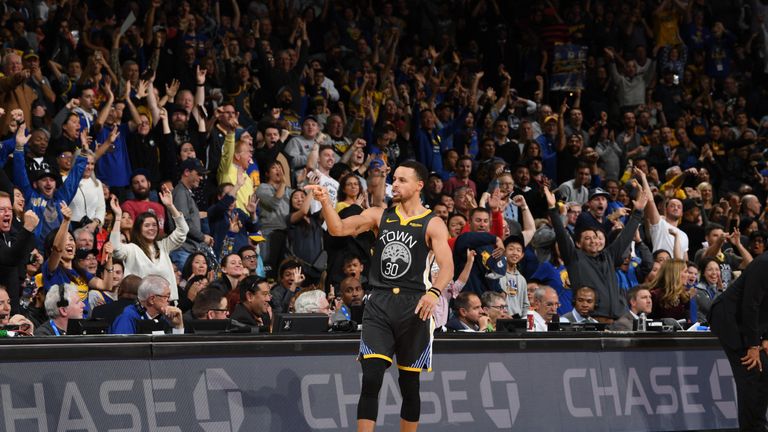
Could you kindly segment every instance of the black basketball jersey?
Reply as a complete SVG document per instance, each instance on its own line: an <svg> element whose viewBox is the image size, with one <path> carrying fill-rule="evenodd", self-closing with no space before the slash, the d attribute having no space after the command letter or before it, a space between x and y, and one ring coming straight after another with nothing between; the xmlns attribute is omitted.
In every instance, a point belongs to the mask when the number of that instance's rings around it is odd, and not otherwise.
<svg viewBox="0 0 768 432"><path fill-rule="evenodd" d="M396 287L411 290L424 291L430 287L430 266L428 262L429 247L426 242L426 233L428 224L434 215L429 209L422 214L409 218L403 217L397 207L384 210L380 221L378 237L375 242L369 277L370 284L374 287L392 288Z"/></svg>

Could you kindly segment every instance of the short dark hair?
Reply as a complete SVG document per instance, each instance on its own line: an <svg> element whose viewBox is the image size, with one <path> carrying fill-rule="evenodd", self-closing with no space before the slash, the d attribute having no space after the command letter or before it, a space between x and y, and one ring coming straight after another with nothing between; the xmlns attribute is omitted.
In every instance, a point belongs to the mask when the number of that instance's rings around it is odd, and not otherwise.
<svg viewBox="0 0 768 432"><path fill-rule="evenodd" d="M577 243L581 241L583 233L588 232L602 233L605 237L606 233L605 232L602 228L592 226L588 226L580 229L575 232L575 238ZM607 237L606 235L606 239L607 241Z"/></svg>
<svg viewBox="0 0 768 432"><path fill-rule="evenodd" d="M597 291L593 288L589 286L581 286L574 290L573 292L573 296L574 302L579 292L584 290L588 290L592 291L595 297L596 302L597 300Z"/></svg>
<svg viewBox="0 0 768 432"><path fill-rule="evenodd" d="M363 263L363 259L358 255L350 252L345 255L343 259L343 265L346 265L357 259L358 260L362 263Z"/></svg>
<svg viewBox="0 0 768 432"><path fill-rule="evenodd" d="M708 223L705 229L705 236L707 236L714 230L719 229L724 231L725 229L723 226L717 223Z"/></svg>
<svg viewBox="0 0 768 432"><path fill-rule="evenodd" d="M457 163L462 161L464 160L468 160L471 162L473 162L473 158L471 156L467 155L463 155L458 158Z"/></svg>
<svg viewBox="0 0 768 432"><path fill-rule="evenodd" d="M280 265L278 271L278 278L282 277L283 273L287 270L289 270L302 267L300 263L292 259L285 259Z"/></svg>
<svg viewBox="0 0 768 432"><path fill-rule="evenodd" d="M224 293L216 288L210 288L206 287L198 292L197 296L195 298L191 312L194 318L199 319L203 319L209 310L213 309L217 309L221 302L222 298L224 298Z"/></svg>
<svg viewBox="0 0 768 432"><path fill-rule="evenodd" d="M480 212L490 214L489 210L483 207L476 207L469 211L469 218L472 219L475 214Z"/></svg>
<svg viewBox="0 0 768 432"><path fill-rule="evenodd" d="M454 310L458 313L459 310L463 308L465 310L469 308L469 302L472 297L479 297L475 292L469 291L464 291L459 294L454 300Z"/></svg>
<svg viewBox="0 0 768 432"><path fill-rule="evenodd" d="M242 259L244 252L249 251L256 252L256 250L254 246L249 245L245 245L238 250L237 253L241 258Z"/></svg>
<svg viewBox="0 0 768 432"><path fill-rule="evenodd" d="M246 292L255 293L258 289L258 285L262 283L269 283L266 279L253 275L246 277L238 283L237 288L240 293L240 302L242 303L246 298Z"/></svg>
<svg viewBox="0 0 768 432"><path fill-rule="evenodd" d="M407 160L398 165L402 167L413 169L415 172L417 180L427 183L429 173L426 167L422 164L416 161L411 160Z"/></svg>
<svg viewBox="0 0 768 432"><path fill-rule="evenodd" d="M629 290L627 293L627 299L628 303L633 300L636 300L637 296L641 290L646 290L650 291L650 289L645 285L637 285Z"/></svg>

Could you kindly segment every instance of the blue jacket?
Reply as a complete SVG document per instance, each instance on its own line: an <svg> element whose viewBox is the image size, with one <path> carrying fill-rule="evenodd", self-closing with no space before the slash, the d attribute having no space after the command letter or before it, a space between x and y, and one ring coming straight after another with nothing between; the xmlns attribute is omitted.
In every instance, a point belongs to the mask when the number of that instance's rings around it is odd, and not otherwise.
<svg viewBox="0 0 768 432"><path fill-rule="evenodd" d="M436 128L429 132L425 131L421 126L420 112L417 105L413 111L412 128L413 132L411 138L413 147L416 151L416 156L417 160L424 164L429 171L443 172L442 156L449 148L448 141L444 139L446 134L450 131L445 130L441 132ZM453 133L451 128L450 133Z"/></svg>
<svg viewBox="0 0 768 432"><path fill-rule="evenodd" d="M38 247L42 250L44 237L50 232L58 229L63 220L60 209L60 202L70 204L76 194L87 163L87 157L79 155L68 176L61 187L56 188L52 198L48 198L33 188L29 180L25 166L25 157L23 151L14 151L13 166L13 183L20 188L26 198L26 208L35 212L40 221L34 232ZM55 208L55 216L50 212L46 213L46 209L50 207Z"/></svg>
<svg viewBox="0 0 768 432"><path fill-rule="evenodd" d="M109 334L136 334L136 321L143 319L134 303L124 308L122 313L114 320L109 330Z"/></svg>
<svg viewBox="0 0 768 432"><path fill-rule="evenodd" d="M140 313L137 304L131 304L123 309L122 313L118 316L112 324L109 330L109 334L137 334L137 327L136 322L147 319L146 314ZM172 326L163 315L156 318L159 324L157 325L161 325L166 329L170 329Z"/></svg>

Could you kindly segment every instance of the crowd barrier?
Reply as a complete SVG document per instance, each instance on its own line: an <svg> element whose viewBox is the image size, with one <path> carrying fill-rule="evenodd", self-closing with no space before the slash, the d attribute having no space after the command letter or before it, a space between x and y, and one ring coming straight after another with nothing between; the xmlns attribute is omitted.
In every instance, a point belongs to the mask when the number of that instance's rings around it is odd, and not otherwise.
<svg viewBox="0 0 768 432"><path fill-rule="evenodd" d="M361 371L355 360L359 338L353 334L314 337L244 336L97 336L54 338L20 338L0 340L0 429L10 432L53 431L261 432L354 430ZM737 427L734 381L727 361L716 340L709 334L639 334L556 333L515 336L508 334L446 334L435 338L433 372L421 374L422 431L642 431L733 430ZM395 369L389 368L380 396L379 430L398 430L400 397Z"/></svg>

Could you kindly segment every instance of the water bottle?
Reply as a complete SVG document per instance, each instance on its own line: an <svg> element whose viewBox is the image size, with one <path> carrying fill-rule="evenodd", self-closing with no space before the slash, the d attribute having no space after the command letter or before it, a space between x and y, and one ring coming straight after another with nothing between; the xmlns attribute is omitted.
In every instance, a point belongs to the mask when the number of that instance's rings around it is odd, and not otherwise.
<svg viewBox="0 0 768 432"><path fill-rule="evenodd" d="M636 330L644 332L646 331L646 323L647 319L645 313L641 313L638 318L638 329Z"/></svg>

